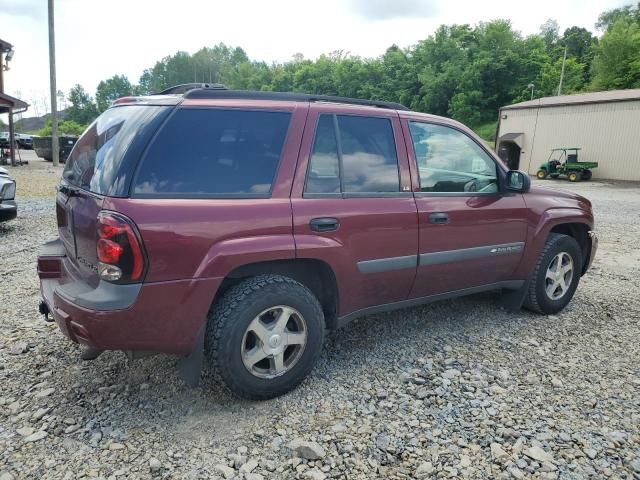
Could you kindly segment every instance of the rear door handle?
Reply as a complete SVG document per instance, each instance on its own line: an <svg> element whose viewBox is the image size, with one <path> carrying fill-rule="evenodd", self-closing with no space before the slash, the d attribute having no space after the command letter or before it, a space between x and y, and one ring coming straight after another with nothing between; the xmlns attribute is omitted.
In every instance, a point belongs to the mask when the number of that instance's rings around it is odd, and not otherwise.
<svg viewBox="0 0 640 480"><path fill-rule="evenodd" d="M439 212L435 213L432 213L428 215L428 219L429 223L434 224L441 225L445 225L449 223L449 217L447 213Z"/></svg>
<svg viewBox="0 0 640 480"><path fill-rule="evenodd" d="M337 230L340 224L339 220L337 218L329 217L324 217L320 218L315 218L310 221L310 226L311 230L318 232L328 232Z"/></svg>

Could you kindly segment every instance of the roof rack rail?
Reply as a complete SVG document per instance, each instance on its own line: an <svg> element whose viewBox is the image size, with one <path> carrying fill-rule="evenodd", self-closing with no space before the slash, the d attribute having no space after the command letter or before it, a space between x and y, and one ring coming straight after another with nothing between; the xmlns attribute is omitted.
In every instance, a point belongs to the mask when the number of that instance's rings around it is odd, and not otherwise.
<svg viewBox="0 0 640 480"><path fill-rule="evenodd" d="M166 89L156 94L159 95L180 94L184 94L191 90L196 89L226 90L226 86L222 84L218 83L188 83L174 86Z"/></svg>
<svg viewBox="0 0 640 480"><path fill-rule="evenodd" d="M175 93L184 93L184 98L193 99L236 99L259 100L272 100L306 102L320 102L350 104L397 110L409 110L407 107L399 103L374 100L368 100L334 96L297 93L262 91L231 90L216 88L191 87L182 92L177 92L170 89L164 92Z"/></svg>

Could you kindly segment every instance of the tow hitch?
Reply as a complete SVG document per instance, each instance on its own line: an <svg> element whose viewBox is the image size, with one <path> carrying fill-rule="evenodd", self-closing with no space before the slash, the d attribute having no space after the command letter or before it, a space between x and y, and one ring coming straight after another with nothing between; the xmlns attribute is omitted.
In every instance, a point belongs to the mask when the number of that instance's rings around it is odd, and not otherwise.
<svg viewBox="0 0 640 480"><path fill-rule="evenodd" d="M53 322L53 318L49 318L50 310L47 304L43 301L41 301L38 308L40 314L44 315L44 320L47 322Z"/></svg>

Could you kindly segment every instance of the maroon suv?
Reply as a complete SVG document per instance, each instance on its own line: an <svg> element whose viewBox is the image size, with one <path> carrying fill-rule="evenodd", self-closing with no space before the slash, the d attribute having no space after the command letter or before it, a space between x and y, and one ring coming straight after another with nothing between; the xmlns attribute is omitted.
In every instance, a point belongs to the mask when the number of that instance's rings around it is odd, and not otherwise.
<svg viewBox="0 0 640 480"><path fill-rule="evenodd" d="M41 313L52 316L67 337L86 346L86 359L106 350L122 350L133 356L154 352L180 355L183 374L197 382L204 360L215 378L240 395L261 400L289 391L307 375L320 355L324 333L362 315L490 290L502 290L504 304L513 310L523 306L543 314L557 313L569 303L597 248L590 201L572 193L531 188L527 174L508 170L471 130L452 120L414 112L398 104L299 94L235 91L201 85L175 88L156 96L121 98L91 125L76 144L66 164L56 199L59 239L46 244L37 262L42 294Z"/></svg>

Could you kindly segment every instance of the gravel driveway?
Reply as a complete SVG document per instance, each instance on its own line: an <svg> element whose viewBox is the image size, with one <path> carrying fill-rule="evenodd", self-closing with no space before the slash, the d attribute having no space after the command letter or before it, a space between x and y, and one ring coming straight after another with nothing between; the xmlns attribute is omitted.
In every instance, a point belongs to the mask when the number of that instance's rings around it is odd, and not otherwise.
<svg viewBox="0 0 640 480"><path fill-rule="evenodd" d="M581 283L575 298L561 315L545 317L524 311L513 315L498 308L494 293L364 318L329 336L320 363L300 388L282 398L260 403L238 401L209 386L191 390L175 375L175 359L161 356L128 363L123 354L109 351L91 363L79 361L80 350L37 314L39 295L34 263L39 245L56 234L53 190L61 171L36 159L28 166L10 170L18 180L19 218L0 228L0 480L23 478L231 478L239 479L502 478L578 479L585 478L640 478L640 191L637 185L544 181L544 185L573 189L593 200L601 246L594 266Z"/></svg>

